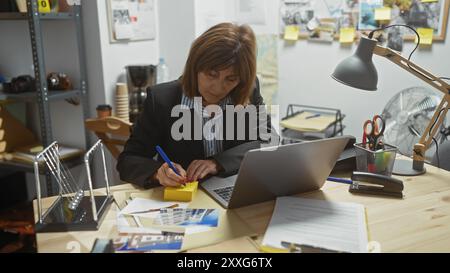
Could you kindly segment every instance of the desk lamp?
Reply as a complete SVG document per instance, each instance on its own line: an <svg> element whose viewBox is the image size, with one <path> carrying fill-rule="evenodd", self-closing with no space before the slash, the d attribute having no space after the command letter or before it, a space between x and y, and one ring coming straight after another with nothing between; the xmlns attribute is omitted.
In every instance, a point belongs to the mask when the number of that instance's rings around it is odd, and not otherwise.
<svg viewBox="0 0 450 273"><path fill-rule="evenodd" d="M388 26L374 30L367 36L362 36L359 44L354 55L343 60L335 69L331 77L339 82L352 87L368 91L376 91L378 79L377 71L372 61L373 54L386 58L395 64L429 84L444 94L443 98L426 129L423 133L418 143L413 146L413 161L412 166L409 160L396 160L393 173L398 175L413 176L424 174L426 170L424 166L425 156L425 151L429 148L433 139L437 143L434 137L438 129L443 122L449 108L450 100L450 85L443 81L444 77L437 77L409 60L420 43L420 37L414 28L407 25L390 25ZM402 56L397 52L391 49L377 45L377 40L372 38L374 33L394 26L400 26L409 28L414 31L417 36L417 42L416 46L407 59Z"/></svg>

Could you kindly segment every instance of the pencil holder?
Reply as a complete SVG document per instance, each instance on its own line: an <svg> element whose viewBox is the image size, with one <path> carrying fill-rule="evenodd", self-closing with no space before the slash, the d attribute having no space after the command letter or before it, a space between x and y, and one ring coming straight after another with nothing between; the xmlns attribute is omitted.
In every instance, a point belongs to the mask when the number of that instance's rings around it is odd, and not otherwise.
<svg viewBox="0 0 450 273"><path fill-rule="evenodd" d="M365 145L361 143L354 144L356 152L356 159L357 171L373 173L391 176L396 156L397 151L397 147L385 143L383 149L373 151L365 147Z"/></svg>

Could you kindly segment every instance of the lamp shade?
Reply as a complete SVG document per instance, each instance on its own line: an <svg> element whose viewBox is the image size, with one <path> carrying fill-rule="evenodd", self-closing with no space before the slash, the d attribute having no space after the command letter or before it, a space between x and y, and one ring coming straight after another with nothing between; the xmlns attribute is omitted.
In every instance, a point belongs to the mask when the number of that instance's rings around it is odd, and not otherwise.
<svg viewBox="0 0 450 273"><path fill-rule="evenodd" d="M377 42L376 40L362 37L355 53L338 64L333 73L332 76L337 81L352 87L369 91L376 91L377 89L378 76L377 71L372 61L373 52Z"/></svg>

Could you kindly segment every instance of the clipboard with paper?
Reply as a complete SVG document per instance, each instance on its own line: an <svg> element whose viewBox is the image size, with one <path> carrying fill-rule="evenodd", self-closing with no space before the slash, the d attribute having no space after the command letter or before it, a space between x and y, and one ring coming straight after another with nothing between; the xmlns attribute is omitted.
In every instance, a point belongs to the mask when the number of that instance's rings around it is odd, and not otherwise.
<svg viewBox="0 0 450 273"><path fill-rule="evenodd" d="M368 252L368 243L367 216L364 206L359 204L300 198L298 197L278 197L276 203L275 208L270 222L261 245L277 249L286 249L286 244L301 249L310 249L310 252L341 252L360 253Z"/></svg>

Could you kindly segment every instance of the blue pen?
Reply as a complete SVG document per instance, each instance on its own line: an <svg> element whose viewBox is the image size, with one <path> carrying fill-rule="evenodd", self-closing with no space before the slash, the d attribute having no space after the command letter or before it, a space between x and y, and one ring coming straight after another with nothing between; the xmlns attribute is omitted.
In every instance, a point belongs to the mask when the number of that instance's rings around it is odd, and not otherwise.
<svg viewBox="0 0 450 273"><path fill-rule="evenodd" d="M174 166L171 161L159 145L157 145L156 148L157 151L162 158L169 166L178 176L181 176L177 169Z"/></svg>
<svg viewBox="0 0 450 273"><path fill-rule="evenodd" d="M328 177L327 180L333 182L348 184L352 185L353 183L353 181L349 179L340 178L334 177Z"/></svg>
<svg viewBox="0 0 450 273"><path fill-rule="evenodd" d="M309 116L304 119L309 119L313 118L318 117L321 115L319 114L316 114Z"/></svg>

